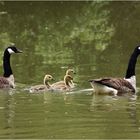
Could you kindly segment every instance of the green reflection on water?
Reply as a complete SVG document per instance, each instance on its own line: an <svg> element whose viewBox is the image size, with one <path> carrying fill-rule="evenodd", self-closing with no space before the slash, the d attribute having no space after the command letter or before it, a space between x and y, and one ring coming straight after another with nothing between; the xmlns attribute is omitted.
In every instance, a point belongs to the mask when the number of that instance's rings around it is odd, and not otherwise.
<svg viewBox="0 0 140 140"><path fill-rule="evenodd" d="M6 12L0 16L0 24L2 28L1 37L3 38L1 41L1 46L5 46L10 42L15 42L16 45L23 49L24 53L21 58L13 61L19 61L14 63L19 63L29 72L24 72L24 78L21 73L20 74L21 69L15 73L19 76L22 76L23 83L31 83L34 76L42 77L39 80L40 82L45 73L55 74L57 71L57 75L62 75L65 73L60 71L60 68L76 67L82 63L95 63L95 58L92 52L94 52L96 49L103 50L108 46L109 41L112 36L114 31L113 26L108 23L109 11L104 7L109 3L107 2L102 3L98 2L4 2L0 4L1 12ZM26 77L32 77L27 80ZM86 54L91 53L88 55Z"/></svg>

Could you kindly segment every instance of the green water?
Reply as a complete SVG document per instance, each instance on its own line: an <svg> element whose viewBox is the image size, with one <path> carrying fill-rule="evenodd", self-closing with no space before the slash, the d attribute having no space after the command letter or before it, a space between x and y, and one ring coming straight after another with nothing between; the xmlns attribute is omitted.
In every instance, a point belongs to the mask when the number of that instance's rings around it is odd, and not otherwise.
<svg viewBox="0 0 140 140"><path fill-rule="evenodd" d="M87 80L107 76L124 77L130 55L136 45L140 44L140 2L87 2L63 2L59 1L55 2L45 2L0 2L0 53L1 59L0 63L1 67L0 72L2 76L3 71L2 66L2 57L4 48L11 42L15 43L18 48L22 49L24 53L16 55L12 55L11 59L11 63L16 83L16 89L12 90L0 90L0 138L12 139L16 138L21 139L37 139L41 138L48 139L108 139L140 139L140 84L140 60L139 58L136 69L137 79L137 84L138 92L134 95L127 95L115 97L107 95L99 95L93 94L92 89ZM43 82L43 78L46 73L53 75L56 81L63 79L65 72L68 68L74 68L76 75L74 75L74 80L77 84L75 91L62 93L48 92L37 94L30 94L26 89L32 86Z"/></svg>

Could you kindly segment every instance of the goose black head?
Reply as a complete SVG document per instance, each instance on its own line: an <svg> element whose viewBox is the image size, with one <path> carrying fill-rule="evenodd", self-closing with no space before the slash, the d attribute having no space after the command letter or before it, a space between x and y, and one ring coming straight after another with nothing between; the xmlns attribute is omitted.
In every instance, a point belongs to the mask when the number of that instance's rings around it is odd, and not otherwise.
<svg viewBox="0 0 140 140"><path fill-rule="evenodd" d="M134 50L134 54L136 54L136 56L140 54L140 45L138 45Z"/></svg>
<svg viewBox="0 0 140 140"><path fill-rule="evenodd" d="M14 46L11 46L6 49L9 54L16 53L22 53L22 51L18 49Z"/></svg>
<svg viewBox="0 0 140 140"><path fill-rule="evenodd" d="M136 49L137 49L137 53L140 54L140 46L137 46Z"/></svg>

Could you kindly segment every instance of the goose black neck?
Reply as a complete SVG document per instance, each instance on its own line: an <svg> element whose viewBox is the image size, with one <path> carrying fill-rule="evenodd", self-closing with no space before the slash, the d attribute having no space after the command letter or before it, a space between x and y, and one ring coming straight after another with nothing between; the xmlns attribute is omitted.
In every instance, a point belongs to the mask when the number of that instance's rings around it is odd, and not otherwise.
<svg viewBox="0 0 140 140"><path fill-rule="evenodd" d="M135 76L135 68L137 60L138 55L139 55L135 49L131 56L129 61L127 70L125 78L128 79L126 78L131 78L129 77Z"/></svg>
<svg viewBox="0 0 140 140"><path fill-rule="evenodd" d="M4 77L9 77L12 73L13 75L12 70L10 64L10 55L7 50L5 50L3 60L4 76L3 74Z"/></svg>

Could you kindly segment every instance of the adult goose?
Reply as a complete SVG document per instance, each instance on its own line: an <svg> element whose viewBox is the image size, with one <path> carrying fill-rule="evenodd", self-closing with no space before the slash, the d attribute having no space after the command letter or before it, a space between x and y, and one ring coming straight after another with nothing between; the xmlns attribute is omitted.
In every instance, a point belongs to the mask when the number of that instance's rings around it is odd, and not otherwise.
<svg viewBox="0 0 140 140"><path fill-rule="evenodd" d="M57 82L51 85L51 89L55 91L70 91L71 89L71 85L70 87L71 82L73 79L71 75L65 75L64 77L64 81L63 82L59 81L61 82Z"/></svg>
<svg viewBox="0 0 140 140"><path fill-rule="evenodd" d="M15 88L14 78L10 63L10 58L11 54L16 53L22 53L22 51L18 49L13 45L12 45L8 47L7 47L4 52L3 61L3 66L4 72L3 76L0 77L0 88Z"/></svg>
<svg viewBox="0 0 140 140"><path fill-rule="evenodd" d="M51 89L51 85L50 85L49 81L53 80L53 77L51 75L47 74L44 76L43 84L44 82L44 84L32 86L29 90L31 93L36 92L40 92L44 91L49 90Z"/></svg>
<svg viewBox="0 0 140 140"><path fill-rule="evenodd" d="M134 93L136 92L136 83L135 68L137 60L138 55L139 57L140 51L140 46L137 46L134 50L129 60L128 67L127 69L125 78L114 78L110 77L108 78L104 78L89 80L89 83L90 81L92 87L93 87L95 92L97 93L101 93L105 94L107 93L111 93L115 94L115 95L129 92Z"/></svg>

